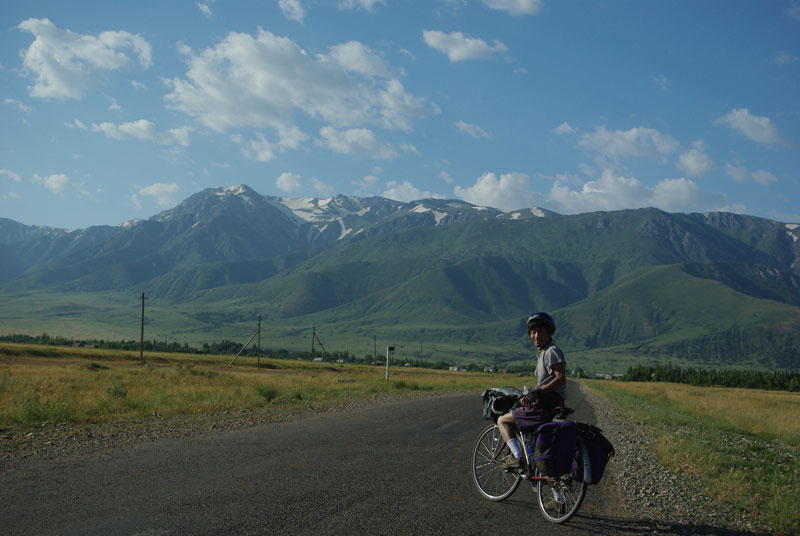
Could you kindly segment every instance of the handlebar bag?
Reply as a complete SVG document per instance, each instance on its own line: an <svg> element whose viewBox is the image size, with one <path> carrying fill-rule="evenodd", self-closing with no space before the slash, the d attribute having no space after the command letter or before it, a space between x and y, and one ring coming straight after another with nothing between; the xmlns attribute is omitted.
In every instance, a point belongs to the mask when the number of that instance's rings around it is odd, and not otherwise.
<svg viewBox="0 0 800 536"><path fill-rule="evenodd" d="M484 419L491 420L497 422L498 417L519 406L519 398L522 394L521 390L511 387L498 388L488 389L483 392L483 408L482 415Z"/></svg>

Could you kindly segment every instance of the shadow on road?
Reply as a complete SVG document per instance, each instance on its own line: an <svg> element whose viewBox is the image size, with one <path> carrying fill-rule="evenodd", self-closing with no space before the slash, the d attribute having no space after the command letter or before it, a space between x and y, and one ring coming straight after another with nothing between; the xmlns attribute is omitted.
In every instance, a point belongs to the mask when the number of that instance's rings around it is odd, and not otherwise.
<svg viewBox="0 0 800 536"><path fill-rule="evenodd" d="M766 536L772 533L755 531L737 530L703 524L696 525L639 519L621 516L583 515L579 512L563 526L578 529L580 533L615 536L622 535L697 535L720 536ZM523 508L530 511L536 515L540 514L537 503L521 500L508 499L505 503L516 508ZM545 523L544 517L540 520Z"/></svg>
<svg viewBox="0 0 800 536"><path fill-rule="evenodd" d="M612 517L606 516L596 517L577 514L569 524L588 533L604 535L636 535L640 534L673 535L752 536L762 536L770 533L752 531L738 530L702 524L698 525L645 520L622 517Z"/></svg>

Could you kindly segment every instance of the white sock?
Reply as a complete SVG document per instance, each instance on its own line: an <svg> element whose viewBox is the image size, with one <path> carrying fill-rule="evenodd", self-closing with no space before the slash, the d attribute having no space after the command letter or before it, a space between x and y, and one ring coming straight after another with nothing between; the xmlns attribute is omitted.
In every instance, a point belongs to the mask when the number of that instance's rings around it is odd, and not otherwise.
<svg viewBox="0 0 800 536"><path fill-rule="evenodd" d="M508 441L507 444L514 458L521 458L521 451L517 439L513 438Z"/></svg>

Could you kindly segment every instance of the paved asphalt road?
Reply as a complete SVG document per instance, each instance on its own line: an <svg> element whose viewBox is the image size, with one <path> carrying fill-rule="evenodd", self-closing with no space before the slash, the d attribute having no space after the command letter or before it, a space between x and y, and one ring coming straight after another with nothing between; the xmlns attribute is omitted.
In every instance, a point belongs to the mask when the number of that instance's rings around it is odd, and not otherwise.
<svg viewBox="0 0 800 536"><path fill-rule="evenodd" d="M480 497L471 479L471 455L477 435L488 423L480 418L480 394L447 395L419 400L383 403L364 409L188 439L165 440L74 459L38 460L0 475L0 535L77 535L268 534L272 535L381 534L564 534L639 534L648 527L622 518L609 491L601 485L591 487L581 511L566 527L547 524L540 515L532 488L524 483L509 500L497 504ZM577 410L576 420L593 422L592 412L575 386L570 390L570 405Z"/></svg>

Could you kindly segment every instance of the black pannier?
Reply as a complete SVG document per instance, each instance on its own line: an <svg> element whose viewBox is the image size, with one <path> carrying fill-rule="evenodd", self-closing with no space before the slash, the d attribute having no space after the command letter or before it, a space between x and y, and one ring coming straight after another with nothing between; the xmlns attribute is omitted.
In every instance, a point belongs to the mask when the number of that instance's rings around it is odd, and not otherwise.
<svg viewBox="0 0 800 536"><path fill-rule="evenodd" d="M512 387L491 388L483 392L483 418L497 423L498 417L519 406L519 400L523 393L519 389Z"/></svg>

